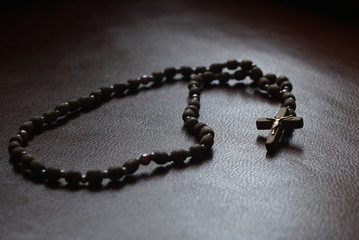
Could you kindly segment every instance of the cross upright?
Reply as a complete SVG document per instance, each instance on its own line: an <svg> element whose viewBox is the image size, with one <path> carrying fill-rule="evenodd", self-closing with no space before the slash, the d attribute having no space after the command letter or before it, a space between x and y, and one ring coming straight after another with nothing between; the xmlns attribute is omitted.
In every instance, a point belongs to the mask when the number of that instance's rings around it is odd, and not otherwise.
<svg viewBox="0 0 359 240"><path fill-rule="evenodd" d="M268 152L272 152L276 150L279 144L280 139L283 132L287 129L295 129L303 127L303 118L290 115L287 107L282 107L278 112L277 116L273 117L260 118L256 120L257 129L270 129L266 142L266 148Z"/></svg>

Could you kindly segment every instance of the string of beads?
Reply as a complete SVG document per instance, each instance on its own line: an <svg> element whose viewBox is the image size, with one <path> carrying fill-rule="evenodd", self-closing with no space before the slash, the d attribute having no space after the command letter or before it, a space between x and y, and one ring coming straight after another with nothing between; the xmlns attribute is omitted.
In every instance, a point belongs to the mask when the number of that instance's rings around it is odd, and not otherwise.
<svg viewBox="0 0 359 240"><path fill-rule="evenodd" d="M249 77L260 90L267 93L269 97L280 100L283 106L288 108L291 115L295 116L296 105L294 96L291 92L292 86L287 77L273 74L265 74L249 60L230 60L224 63L216 63L209 66L209 68L201 66L194 68L186 66L179 68L170 67L161 72L154 72L150 75L144 75L136 79L129 80L125 83L118 83L95 90L88 95L59 104L55 108L20 125L19 133L10 138L8 148L11 163L20 168L42 179L48 183L55 183L63 178L71 186L82 184L93 186L101 185L102 181L107 178L112 181L117 181L127 175L133 174L138 170L140 165L147 165L152 162L161 165L171 162L178 163L183 162L188 158L201 159L213 146L215 134L212 128L202 122L198 121L200 105L200 96L202 89L215 81L225 84L232 79L240 81ZM166 81L176 79L178 74L182 75L182 79L189 79L188 84L189 93L188 104L183 113L184 128L198 139L198 143L190 146L188 150L184 149L174 150L170 153L160 151L143 154L138 158L129 159L121 166L112 166L105 170L89 170L84 174L76 170L67 170L51 167L46 167L44 163L28 153L25 148L34 136L41 133L44 128L55 124L58 120L66 118L72 113L89 110L114 97L124 95L140 90L141 86L152 84L161 84Z"/></svg>

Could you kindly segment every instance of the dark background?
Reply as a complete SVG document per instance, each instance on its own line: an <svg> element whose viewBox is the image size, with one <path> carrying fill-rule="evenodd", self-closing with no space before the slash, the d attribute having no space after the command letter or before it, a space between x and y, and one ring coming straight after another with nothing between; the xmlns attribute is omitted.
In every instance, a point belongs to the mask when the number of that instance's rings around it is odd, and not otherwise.
<svg viewBox="0 0 359 240"><path fill-rule="evenodd" d="M1 147L0 180L0 239L359 239L358 128L359 31L356 14L358 5L349 1L302 3L275 1L271 2L257 1L132 1L125 3L118 1L2 1L0 21L0 114ZM281 104L270 100L248 87L219 87L203 91L200 119L216 130L216 136L212 157L200 162L191 162L180 168L169 165L158 169L154 164L139 170L138 174L115 186L105 186L100 190L52 188L26 178L12 169L6 148L8 139L17 132L21 123L52 108L57 104L86 94L103 85L108 85L172 66L179 67L183 65L197 66L226 61L231 58L251 59L266 73L271 72L288 76L293 84L298 107L297 114L304 118L304 128L295 132L289 142L285 142L275 155L267 155L263 138L268 132L255 129L255 118L274 115ZM104 169L145 153L158 150L168 151L179 148L188 148L194 140L182 130L181 114L186 104L187 89L184 82L175 82L140 92L122 99L115 99L98 108L37 137L30 144L29 151L50 166L84 171L94 168Z"/></svg>

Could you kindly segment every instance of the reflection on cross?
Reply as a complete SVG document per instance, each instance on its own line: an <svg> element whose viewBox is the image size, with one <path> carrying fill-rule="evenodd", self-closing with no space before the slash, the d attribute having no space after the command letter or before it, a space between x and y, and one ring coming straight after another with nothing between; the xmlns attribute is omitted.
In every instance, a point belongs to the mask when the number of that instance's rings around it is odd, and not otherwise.
<svg viewBox="0 0 359 240"><path fill-rule="evenodd" d="M288 108L284 107L279 110L278 115L272 118L273 117L260 118L256 120L257 129L271 129L266 141L266 147L268 152L272 152L276 150L279 144L280 139L283 132L287 129L291 129L302 128L303 126L303 118L290 115L288 115Z"/></svg>

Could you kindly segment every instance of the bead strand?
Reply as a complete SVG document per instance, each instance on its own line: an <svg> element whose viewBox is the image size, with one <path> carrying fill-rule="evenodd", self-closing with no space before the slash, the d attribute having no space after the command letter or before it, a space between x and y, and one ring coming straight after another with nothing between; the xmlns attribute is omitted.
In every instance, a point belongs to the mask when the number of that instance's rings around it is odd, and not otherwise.
<svg viewBox="0 0 359 240"><path fill-rule="evenodd" d="M249 60L238 61L233 59L223 63L214 63L207 68L202 66L194 68L183 66L179 68L170 67L161 72L154 72L149 75L144 75L135 79L131 79L124 83L116 83L109 86L105 86L93 91L88 95L56 105L54 109L46 112L41 116L37 116L20 125L18 134L10 138L8 148L11 157L11 161L14 165L22 168L43 179L49 183L56 183L62 178L70 185L77 185L81 183L86 183L90 186L99 186L105 178L114 181L121 180L124 176L133 174L139 169L140 165L145 166L153 162L159 165L170 163L183 163L188 158L200 159L213 147L215 134L213 129L198 120L200 107L200 95L203 89L215 81L224 84L231 80L241 81L249 77L260 91L275 99L281 100L283 106L288 108L291 114L295 116L296 105L294 96L291 92L292 86L287 77L270 74L263 75L262 71ZM184 123L183 127L198 140L198 143L191 145L188 150L182 149L173 150L170 154L161 151L144 154L137 158L127 160L122 166L112 166L105 170L91 169L84 174L76 170L64 170L47 166L26 151L25 147L32 138L46 127L55 124L59 120L67 117L71 114L80 111L87 111L115 97L138 91L141 87L150 84L158 84L175 79L179 73L183 79L189 79L187 85L189 93L188 104L185 108L182 117Z"/></svg>

